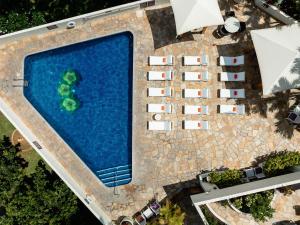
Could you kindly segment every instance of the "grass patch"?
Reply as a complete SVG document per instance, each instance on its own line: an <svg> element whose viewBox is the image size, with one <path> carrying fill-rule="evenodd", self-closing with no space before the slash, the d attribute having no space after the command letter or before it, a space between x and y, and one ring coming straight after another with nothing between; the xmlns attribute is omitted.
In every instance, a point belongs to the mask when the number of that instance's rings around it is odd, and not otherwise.
<svg viewBox="0 0 300 225"><path fill-rule="evenodd" d="M21 157L25 159L28 163L28 167L25 168L25 173L28 175L33 173L34 172L39 160L43 160L42 159L34 149L31 149L31 150L20 152ZM50 170L50 167L49 166L45 167L48 169L49 168Z"/></svg>
<svg viewBox="0 0 300 225"><path fill-rule="evenodd" d="M15 129L15 128L5 116L0 112L0 137L6 136L10 138L12 133Z"/></svg>

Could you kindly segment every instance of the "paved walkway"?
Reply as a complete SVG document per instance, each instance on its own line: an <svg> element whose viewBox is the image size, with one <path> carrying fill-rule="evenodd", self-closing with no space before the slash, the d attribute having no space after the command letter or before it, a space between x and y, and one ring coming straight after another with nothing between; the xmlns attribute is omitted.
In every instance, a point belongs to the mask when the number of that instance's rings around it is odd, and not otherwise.
<svg viewBox="0 0 300 225"><path fill-rule="evenodd" d="M260 106L260 100L256 98L259 91L252 89L252 83L259 79L259 71L253 47L248 33L217 39L213 36L215 28L210 28L203 34L188 34L179 41L175 39L175 27L171 7L143 10L129 11L89 21L83 25L70 30L54 30L44 34L29 37L0 46L0 78L1 84L0 95L26 125L38 138L40 142L63 166L70 176L78 182L86 193L114 219L122 215L131 215L142 208L156 194L160 200L181 186L181 182L193 179L202 170L224 167L237 168L249 166L258 157L276 150L299 150L300 133L296 132L289 138L283 137L276 126L276 110L272 112L266 110L263 116L256 108ZM23 76L23 61L25 55L68 44L106 35L125 30L129 30L135 35L135 56L133 128L133 179L131 184L120 187L116 190L104 187L102 183L86 168L60 137L56 135L53 131L26 100L21 89L11 87L14 78ZM249 114L242 116L221 115L217 113L217 104L236 104L234 100L218 99L217 94L217 89L230 86L218 81L218 73L222 71L221 67L217 66L217 57L221 54L232 55L245 54L246 66L242 69L246 71L247 83L236 84L236 87L246 88L247 100L243 101L249 108ZM146 112L146 103L170 102L174 104L176 113L169 115L163 115L163 119L172 121L174 125L174 130L170 132L155 132L147 130L147 121L152 119L152 114ZM210 63L208 69L211 79L206 83L183 82L181 76L183 71L202 71L207 68L193 67L182 67L182 55L198 55L204 52L209 55ZM249 3L234 8L238 17L247 22L249 29L273 26L278 24L262 13ZM173 82L149 82L146 78L146 70L174 69L178 72ZM175 57L175 67L148 67L147 60L148 55L165 55L172 53ZM192 104L207 104L210 109L210 116L186 116L182 114L182 107L185 103ZM182 129L181 124L183 119L199 119L208 120L210 124L210 131L188 131ZM181 94L183 88L210 88L211 98L206 100L192 99L184 99ZM147 98L147 87L162 87L170 84L174 89L176 95L172 98ZM264 105L265 110L272 106L272 102ZM229 7L221 5L222 10Z"/></svg>

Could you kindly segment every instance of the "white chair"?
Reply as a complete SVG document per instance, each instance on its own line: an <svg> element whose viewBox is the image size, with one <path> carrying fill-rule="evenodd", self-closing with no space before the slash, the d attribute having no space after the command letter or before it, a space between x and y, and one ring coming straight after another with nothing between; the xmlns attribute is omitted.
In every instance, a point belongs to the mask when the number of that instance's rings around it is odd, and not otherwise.
<svg viewBox="0 0 300 225"><path fill-rule="evenodd" d="M220 89L220 98L232 98L236 99L241 98L245 98L245 90L243 89Z"/></svg>
<svg viewBox="0 0 300 225"><path fill-rule="evenodd" d="M171 131L172 129L172 122L170 121L148 121L148 128L149 130L164 131Z"/></svg>
<svg viewBox="0 0 300 225"><path fill-rule="evenodd" d="M169 81L173 79L174 75L174 71L170 70L166 71L149 71L148 74L148 80L151 81Z"/></svg>
<svg viewBox="0 0 300 225"><path fill-rule="evenodd" d="M183 121L183 127L184 129L199 130L207 130L209 129L209 125L208 121L192 120L187 120Z"/></svg>
<svg viewBox="0 0 300 225"><path fill-rule="evenodd" d="M147 111L153 113L172 113L172 105L170 104L147 104Z"/></svg>
<svg viewBox="0 0 300 225"><path fill-rule="evenodd" d="M146 217L146 219L152 218L150 217L154 216L154 213L148 206L147 209L143 211L142 210L142 214Z"/></svg>
<svg viewBox="0 0 300 225"><path fill-rule="evenodd" d="M209 77L208 71L203 71L205 72L184 72L184 80L187 81L208 81Z"/></svg>
<svg viewBox="0 0 300 225"><path fill-rule="evenodd" d="M169 56L149 56L149 65L152 66L159 65L157 66L172 65L174 64L174 57L171 55L167 55Z"/></svg>
<svg viewBox="0 0 300 225"><path fill-rule="evenodd" d="M208 106L204 105L185 105L184 108L184 114L192 114L203 115L207 115L209 114L208 109L209 109Z"/></svg>
<svg viewBox="0 0 300 225"><path fill-rule="evenodd" d="M151 97L171 97L172 95L172 91L171 87L168 87L164 88L148 88L148 96Z"/></svg>
<svg viewBox="0 0 300 225"><path fill-rule="evenodd" d="M201 66L199 65L207 66L209 63L208 56L206 54L202 54L202 56L184 56L183 58L183 62L184 66Z"/></svg>
<svg viewBox="0 0 300 225"><path fill-rule="evenodd" d="M241 104L243 105L220 105L220 113L223 114L233 114L244 115L245 113L245 105Z"/></svg>
<svg viewBox="0 0 300 225"><path fill-rule="evenodd" d="M209 98L209 89L205 89L207 88L203 89L184 89L184 98Z"/></svg>
<svg viewBox="0 0 300 225"><path fill-rule="evenodd" d="M223 81L245 81L245 72L221 72L220 76L220 80Z"/></svg>
<svg viewBox="0 0 300 225"><path fill-rule="evenodd" d="M220 65L223 66L236 66L243 65L244 63L244 55L240 55L242 56L231 57L227 56L220 56L219 61L220 59Z"/></svg>

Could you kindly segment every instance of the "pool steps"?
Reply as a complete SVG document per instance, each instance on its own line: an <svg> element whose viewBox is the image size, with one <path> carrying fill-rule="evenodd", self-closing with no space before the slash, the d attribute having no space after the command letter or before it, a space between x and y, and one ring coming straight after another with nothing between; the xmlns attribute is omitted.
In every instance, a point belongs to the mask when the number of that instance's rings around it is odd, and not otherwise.
<svg viewBox="0 0 300 225"><path fill-rule="evenodd" d="M119 167L113 167L105 169L99 170L96 173L97 175L104 184L109 187L115 187L121 185L127 184L131 181L132 177L132 165L130 164L126 164L128 165L117 166Z"/></svg>

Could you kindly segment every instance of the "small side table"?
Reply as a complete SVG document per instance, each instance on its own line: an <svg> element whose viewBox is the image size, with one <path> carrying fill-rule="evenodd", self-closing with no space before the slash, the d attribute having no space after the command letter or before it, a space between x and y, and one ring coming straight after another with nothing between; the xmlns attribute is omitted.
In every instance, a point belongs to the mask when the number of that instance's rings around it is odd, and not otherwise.
<svg viewBox="0 0 300 225"><path fill-rule="evenodd" d="M161 115L159 114L154 114L153 119L157 121L161 120Z"/></svg>

